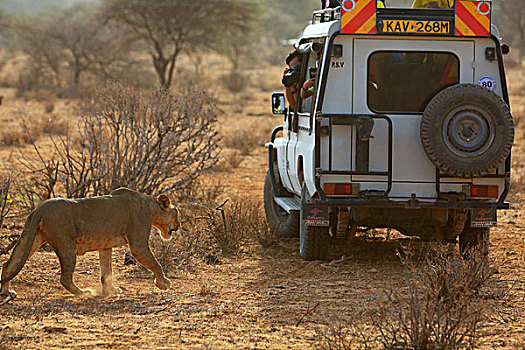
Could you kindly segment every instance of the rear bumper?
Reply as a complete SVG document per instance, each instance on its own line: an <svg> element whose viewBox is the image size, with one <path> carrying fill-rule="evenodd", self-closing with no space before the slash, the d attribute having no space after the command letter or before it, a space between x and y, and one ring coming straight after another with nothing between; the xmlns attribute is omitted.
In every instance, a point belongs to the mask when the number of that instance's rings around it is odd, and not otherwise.
<svg viewBox="0 0 525 350"><path fill-rule="evenodd" d="M430 208L443 209L441 208L458 209L509 209L509 203L505 202L502 203L494 202L463 201L445 201L441 200L430 202L413 199L406 201L394 201L386 199L361 199L357 198L353 199L335 199L328 198L324 199L313 199L314 204L318 206L337 207L370 207L377 208L381 207L388 208L404 208L409 209Z"/></svg>

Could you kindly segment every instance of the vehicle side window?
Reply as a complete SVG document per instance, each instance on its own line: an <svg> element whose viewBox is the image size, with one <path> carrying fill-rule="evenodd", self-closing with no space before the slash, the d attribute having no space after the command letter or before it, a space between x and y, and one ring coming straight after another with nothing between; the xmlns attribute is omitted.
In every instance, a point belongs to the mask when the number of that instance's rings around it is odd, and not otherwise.
<svg viewBox="0 0 525 350"><path fill-rule="evenodd" d="M369 57L368 66L368 104L370 109L377 113L422 113L432 98L441 91L448 87L459 83L459 61L456 55L450 53L422 52L407 52L395 51L385 52L375 52Z"/></svg>
<svg viewBox="0 0 525 350"><path fill-rule="evenodd" d="M305 83L312 79L316 79L317 69L319 56L315 53L311 53L307 63L305 79L301 82L301 89L303 88ZM309 93L307 98L301 99L301 102L299 110L300 113L310 113L313 104L315 99L316 83L308 89Z"/></svg>

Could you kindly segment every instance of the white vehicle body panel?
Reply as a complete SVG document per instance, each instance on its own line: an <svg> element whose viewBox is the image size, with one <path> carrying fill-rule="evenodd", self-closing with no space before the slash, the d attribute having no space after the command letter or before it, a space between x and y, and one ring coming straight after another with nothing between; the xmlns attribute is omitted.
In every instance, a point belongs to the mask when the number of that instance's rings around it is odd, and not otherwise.
<svg viewBox="0 0 525 350"><path fill-rule="evenodd" d="M497 60L491 61L485 58L485 50L496 45L490 38L469 39L464 37L442 38L365 35L340 35L335 38L334 44L343 46L343 57L332 57L329 67L325 67L329 38L340 28L337 21L307 26L303 34L302 41L325 39L323 57L318 75L318 86L326 84L324 98L317 92L313 112L322 103L322 114L350 114L374 115L367 102L368 75L367 71L369 56L378 51L426 52L451 53L459 58L459 82L463 84L476 84L479 80L492 78L496 83L494 91L503 98L504 77L501 77ZM274 147L277 151L278 168L283 186L292 193L300 196L303 179L311 196L316 194L315 149L320 146L320 169L327 170L331 162L332 170L356 171L356 127L349 125L332 126L332 158L329 159L329 136L321 136L317 146L313 119L316 113L296 113L298 130L289 130L290 121L285 118L284 127L284 138L275 139ZM436 181L436 169L425 153L420 136L420 126L422 114L387 114L393 124L393 183L389 199L405 201L415 195L419 200L432 201L437 200ZM388 123L384 120L376 120L369 143L369 171L388 171ZM322 175L320 181L321 185L326 182L358 183L361 190L386 190L387 182L385 176L341 175ZM502 194L506 181L501 178L490 178L460 179L444 177L441 181L441 192L461 192L466 184L497 184ZM497 172L502 175L506 170L503 164ZM322 73L329 68L326 83ZM327 126L328 121L323 120L320 126Z"/></svg>

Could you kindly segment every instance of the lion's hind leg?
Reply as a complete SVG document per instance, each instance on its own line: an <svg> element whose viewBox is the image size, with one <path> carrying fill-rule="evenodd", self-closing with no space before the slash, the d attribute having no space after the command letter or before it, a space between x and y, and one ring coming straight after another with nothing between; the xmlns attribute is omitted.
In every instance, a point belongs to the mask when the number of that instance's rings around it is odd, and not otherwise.
<svg viewBox="0 0 525 350"><path fill-rule="evenodd" d="M24 252L26 245L28 244L27 239L27 234L25 230L20 238L20 240L14 248L10 257L3 265L2 269L1 278L2 280L6 278L12 274L17 268L21 262ZM35 253L37 249L41 247L44 242L43 236L38 232L37 232L32 243L31 249L29 254L28 259ZM13 297L17 295L15 292L9 289L9 281L8 281L1 284L0 297L4 296L9 296Z"/></svg>
<svg viewBox="0 0 525 350"><path fill-rule="evenodd" d="M77 287L73 281L73 275L76 265L76 250L70 250L64 249L62 250L56 249L56 253L59 259L61 268L61 283L65 289L76 296L93 296L91 290L83 290Z"/></svg>

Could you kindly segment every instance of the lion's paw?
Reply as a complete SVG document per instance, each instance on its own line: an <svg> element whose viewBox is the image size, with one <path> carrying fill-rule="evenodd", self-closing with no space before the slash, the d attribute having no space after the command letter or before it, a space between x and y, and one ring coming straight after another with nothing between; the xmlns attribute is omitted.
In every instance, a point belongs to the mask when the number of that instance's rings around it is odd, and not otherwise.
<svg viewBox="0 0 525 350"><path fill-rule="evenodd" d="M111 287L111 289L107 290L103 290L102 295L102 296L107 297L113 296L116 295L120 295L122 294L122 290L120 288L116 287Z"/></svg>
<svg viewBox="0 0 525 350"><path fill-rule="evenodd" d="M88 289L84 290L82 290L77 294L75 295L78 297L91 297L95 294L93 294L92 290Z"/></svg>
<svg viewBox="0 0 525 350"><path fill-rule="evenodd" d="M9 298L12 299L16 298L17 294L15 291L11 290L6 290L8 291L4 291L0 292L0 299L5 299Z"/></svg>
<svg viewBox="0 0 525 350"><path fill-rule="evenodd" d="M159 280L155 279L155 283L158 288L162 290L166 290L170 288L171 284L171 282L169 279L165 278L163 280Z"/></svg>

